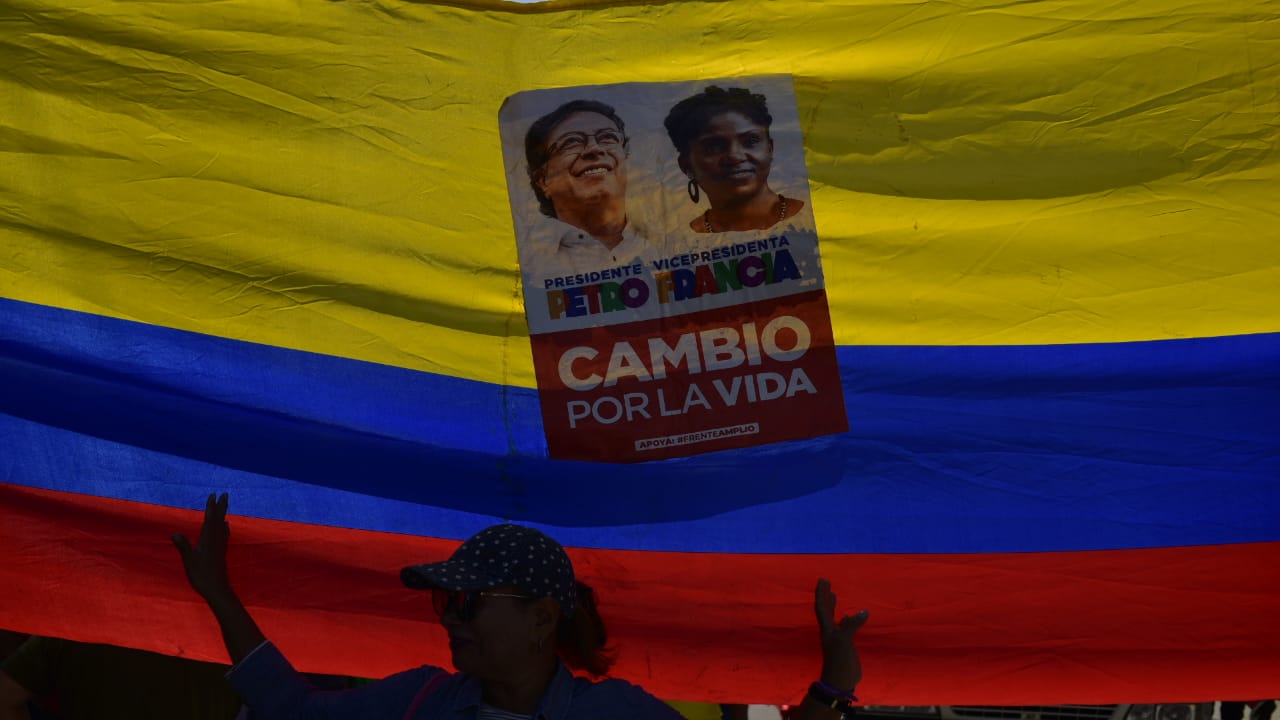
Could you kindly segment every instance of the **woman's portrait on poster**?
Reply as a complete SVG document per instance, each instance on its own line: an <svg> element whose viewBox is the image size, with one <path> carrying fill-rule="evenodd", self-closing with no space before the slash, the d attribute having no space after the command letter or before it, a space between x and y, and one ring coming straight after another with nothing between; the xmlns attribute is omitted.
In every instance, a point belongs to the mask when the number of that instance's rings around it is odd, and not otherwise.
<svg viewBox="0 0 1280 720"><path fill-rule="evenodd" d="M688 196L696 204L704 193L710 206L690 220L687 226L696 233L714 233L768 229L798 214L806 204L801 199L785 196L769 187L769 175L773 163L774 143L770 130L773 120L764 95L740 87L724 88L712 85L701 92L676 103L665 118L665 128L678 154L677 163L688 180Z"/></svg>

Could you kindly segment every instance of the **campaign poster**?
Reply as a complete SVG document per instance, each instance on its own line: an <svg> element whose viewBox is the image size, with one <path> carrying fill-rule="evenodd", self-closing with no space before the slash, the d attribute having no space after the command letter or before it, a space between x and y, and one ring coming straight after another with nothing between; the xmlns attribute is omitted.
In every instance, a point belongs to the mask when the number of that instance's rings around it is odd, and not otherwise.
<svg viewBox="0 0 1280 720"><path fill-rule="evenodd" d="M848 427L831 328L796 101L790 77L776 75L680 82L597 85L527 91L509 97L498 114L536 376L549 451L552 458L609 462L639 462L842 432Z"/></svg>

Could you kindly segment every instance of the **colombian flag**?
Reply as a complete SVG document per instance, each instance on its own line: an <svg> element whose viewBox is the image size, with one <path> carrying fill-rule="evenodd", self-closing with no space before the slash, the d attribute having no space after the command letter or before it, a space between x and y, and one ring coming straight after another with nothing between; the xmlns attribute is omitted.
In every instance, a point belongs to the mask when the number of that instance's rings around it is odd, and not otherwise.
<svg viewBox="0 0 1280 720"><path fill-rule="evenodd" d="M624 676L663 697L736 702L791 702L819 669L811 602L815 578L830 577L846 612L865 607L863 701L880 704L1128 702L1274 697L1280 686L1280 10L1277 2L907 2L898 0L570 1L525 7L489 0L227 0L217 3L0 0L0 624L10 629L225 660L214 620L186 584L169 534L195 531L208 492L231 493L234 581L264 629L303 670L374 677L449 656L426 599L399 586L399 567L444 556L471 532L503 519L539 526L567 545L582 578L597 587ZM551 459L540 413L497 118L504 98L535 89L783 74L794 82L848 431L630 465Z"/></svg>

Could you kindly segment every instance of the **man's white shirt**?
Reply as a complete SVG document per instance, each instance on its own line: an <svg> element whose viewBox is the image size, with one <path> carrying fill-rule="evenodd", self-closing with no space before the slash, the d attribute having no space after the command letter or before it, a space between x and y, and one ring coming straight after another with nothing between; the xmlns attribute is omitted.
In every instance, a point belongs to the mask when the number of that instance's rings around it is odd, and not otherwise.
<svg viewBox="0 0 1280 720"><path fill-rule="evenodd" d="M523 264L522 270L527 281L537 288L543 288L547 278L566 277L637 263L648 264L656 255L653 248L645 238L641 229L629 219L622 233L624 239L612 249L582 229L559 220L549 218L532 233L529 241L532 246L521 253Z"/></svg>

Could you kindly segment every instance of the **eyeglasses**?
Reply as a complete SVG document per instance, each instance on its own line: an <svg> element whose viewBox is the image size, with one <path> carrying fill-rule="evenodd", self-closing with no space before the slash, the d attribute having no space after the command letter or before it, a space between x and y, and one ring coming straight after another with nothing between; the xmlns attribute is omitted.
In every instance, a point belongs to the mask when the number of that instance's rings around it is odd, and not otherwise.
<svg viewBox="0 0 1280 720"><path fill-rule="evenodd" d="M603 149L609 149L624 145L627 139L618 129L606 128L591 134L580 132L570 132L565 134L555 143L548 147L548 156L554 156L560 154L580 154L585 152L589 140L593 140L597 146Z"/></svg>
<svg viewBox="0 0 1280 720"><path fill-rule="evenodd" d="M433 608L439 617L443 617L447 611L453 610L462 622L468 622L474 618L479 605L479 597L500 597L520 599L535 599L532 595L505 593L481 590L465 591L438 589L431 589Z"/></svg>

